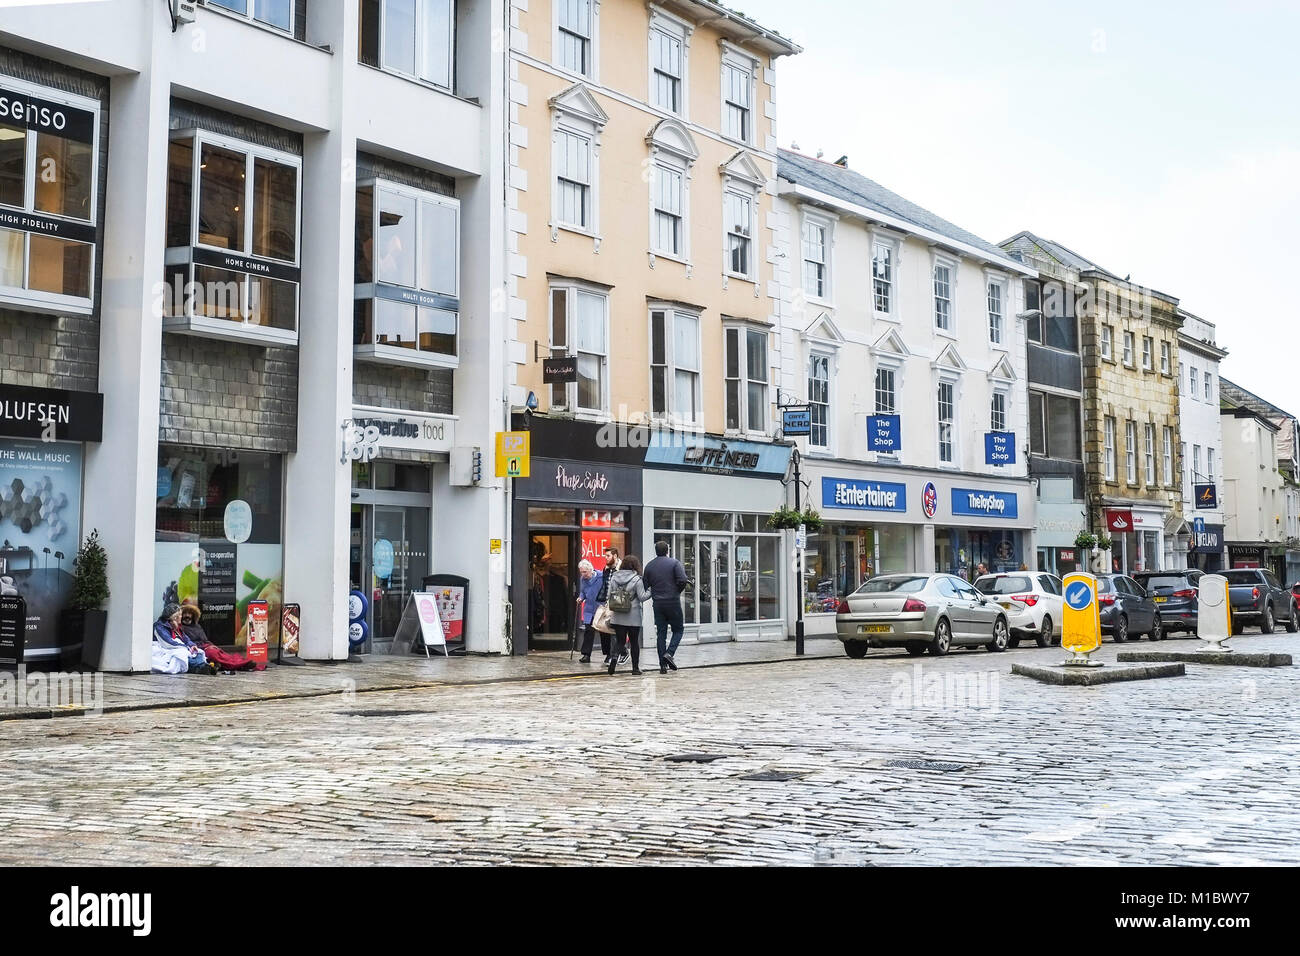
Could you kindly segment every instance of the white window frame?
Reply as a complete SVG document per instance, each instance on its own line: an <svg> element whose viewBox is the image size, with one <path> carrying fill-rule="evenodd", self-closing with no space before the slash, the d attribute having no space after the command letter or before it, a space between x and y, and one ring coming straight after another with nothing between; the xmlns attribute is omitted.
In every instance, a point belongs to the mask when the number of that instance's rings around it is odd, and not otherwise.
<svg viewBox="0 0 1300 956"><path fill-rule="evenodd" d="M650 3L648 76L647 103L656 109L684 120L688 119L689 105L689 48L694 25L673 15L656 5ZM656 74L656 32L678 43L680 47L681 75L677 77L679 106L675 110L656 102L657 81Z"/></svg>
<svg viewBox="0 0 1300 956"><path fill-rule="evenodd" d="M1106 481L1117 482L1117 423L1114 416L1104 416L1104 473Z"/></svg>
<svg viewBox="0 0 1300 956"><path fill-rule="evenodd" d="M1007 425L1009 418L1009 392L1004 389L995 389L991 391L990 404L990 431L1001 432L1008 431Z"/></svg>
<svg viewBox="0 0 1300 956"><path fill-rule="evenodd" d="M1008 285L1006 278L997 274L986 273L986 280L985 284L986 300L987 332L990 345L995 348L1009 350L1007 325ZM997 337L994 336L994 312L992 308L992 293L995 288L998 292L1001 312L997 316Z"/></svg>
<svg viewBox="0 0 1300 956"><path fill-rule="evenodd" d="M454 0L451 5L451 18L448 48L448 73L446 83L427 76L426 45L424 41L425 18L423 10L426 0L415 0L415 45L416 67L414 74L385 62L384 23L387 5L381 0L379 7L379 20L376 26L378 33L378 54L379 64L377 69L449 92L454 90L456 70L457 9ZM284 31L261 20L252 20L256 24L260 24L279 33ZM248 19L234 11L225 11L236 17ZM296 2L291 1L291 8L296 7ZM254 0L248 0L251 9ZM292 26L288 34L293 35Z"/></svg>
<svg viewBox="0 0 1300 956"><path fill-rule="evenodd" d="M727 433L760 436L766 436L771 426L772 353L770 329L765 326L724 318L723 329L724 428ZM749 385L759 383L759 379L753 378L753 370L748 367L748 337L751 333L761 335L765 341L766 366L763 370L764 399L762 413L762 426L758 429L750 427L751 418L748 395ZM731 381L738 381L738 415L739 427L727 425L727 390ZM736 330L738 352L737 357L737 378L732 377L727 359L728 335Z"/></svg>
<svg viewBox="0 0 1300 956"><path fill-rule="evenodd" d="M206 6L210 9L225 15L248 22L254 25L293 37L296 25L297 5L293 0L288 1L290 21L288 28L283 28L268 21L254 16L256 0L243 0L247 9L243 12L231 8L224 5L222 0L206 0ZM382 49L382 31L381 33L381 51Z"/></svg>
<svg viewBox="0 0 1300 956"><path fill-rule="evenodd" d="M377 263L373 263L371 282L354 284L354 300L370 299L377 302L376 290L379 285L400 286L416 294L426 293L457 299L456 357L384 344L354 344L354 353L358 359L389 364L458 368L461 341L460 312L460 272L462 263L463 227L460 202L458 198L410 186L380 177L374 177L357 182L358 189L368 187L374 190L371 231L377 245L381 212L380 191L392 193L415 201L416 209L414 261L416 269L415 284L409 287L396 283L381 282L378 275ZM454 276L455 288L446 290L426 290L421 286L420 277L423 250L425 202L455 210L457 229Z"/></svg>
<svg viewBox="0 0 1300 956"><path fill-rule="evenodd" d="M100 199L99 188L101 104L96 100L4 75L0 80L8 90L92 113L90 220L35 211L36 161L36 135L40 130L27 130L24 201L23 207L0 206L2 209L26 212L97 229ZM98 265L99 242L93 241L86 244L90 247L89 277L90 295L82 297L29 289L24 286L0 286L0 305L20 310L88 315L94 312L95 283ZM24 281L30 285L31 235L45 235L19 229L15 231L23 237L22 265Z"/></svg>
<svg viewBox="0 0 1300 956"><path fill-rule="evenodd" d="M1122 336L1123 349L1122 352L1122 364L1126 367L1135 368L1135 346L1134 333L1130 331L1123 331Z"/></svg>
<svg viewBox="0 0 1300 956"><path fill-rule="evenodd" d="M688 128L676 119L668 118L658 122L646 137L649 150L647 185L649 265L654 268L658 257L686 264L688 279L691 273L692 255L691 234L692 230L691 193L693 166L699 155L698 148ZM658 244L658 201L661 170L680 177L680 250L674 251L660 248Z"/></svg>
<svg viewBox="0 0 1300 956"><path fill-rule="evenodd" d="M189 276L193 276L193 248L231 254L251 259L259 258L252 253L254 224L253 203L255 160L260 159L295 168L295 211L296 221L294 257L292 261L274 260L290 267L301 269L303 160L300 156L197 128L171 131L168 141L188 140L192 142L189 246L167 248L164 254L164 265L170 267L189 264ZM202 187L201 177L203 147L208 145L245 154L244 249L232 250L200 241L199 225ZM297 311L294 328L290 331L249 323L246 314L244 322L189 314L164 317L163 328L204 337L272 345L297 346L302 317L302 278L300 274L297 284ZM241 303L241 309L248 313L247 301Z"/></svg>
<svg viewBox="0 0 1300 956"><path fill-rule="evenodd" d="M1142 343L1142 369L1145 371L1154 371L1154 339L1150 336L1143 336Z"/></svg>
<svg viewBox="0 0 1300 956"><path fill-rule="evenodd" d="M724 214L723 230L724 234L724 274L730 277L752 282L757 280L757 239L758 193L756 189L738 180L728 177L725 182L723 194ZM732 239L738 235L731 230L731 217L727 215L726 204L729 197L740 199L748 204L749 211L748 234L742 237L748 242L747 263L749 267L748 272L738 272L732 269Z"/></svg>
<svg viewBox="0 0 1300 956"><path fill-rule="evenodd" d="M891 352L874 349L875 361L871 380L872 384L871 397L871 414L880 415L899 415L900 402L903 394L903 382L906 365L906 356ZM888 411L880 410L877 377L881 371L888 372L892 378L892 408ZM902 460L903 446L901 442L896 452L874 452L877 461L898 462Z"/></svg>
<svg viewBox="0 0 1300 956"><path fill-rule="evenodd" d="M836 374L836 355L834 351L813 348L808 351L805 367L806 399L810 408L810 423L812 419L812 407L819 404L825 408L825 441L819 443L814 440L811 428L808 443L810 448L830 453L835 439L835 405L834 386ZM818 362L825 363L825 402L815 402L812 390L813 382L813 365Z"/></svg>
<svg viewBox="0 0 1300 956"><path fill-rule="evenodd" d="M759 112L757 105L758 96L757 79L761 64L759 60L735 46L725 41L720 41L722 52L720 71L720 120L719 131L725 139L746 145L755 145L757 133L756 129ZM728 77L728 69L741 70L748 78L747 88L749 100L748 111L748 128L742 137L733 136L728 131L729 84Z"/></svg>
<svg viewBox="0 0 1300 956"><path fill-rule="evenodd" d="M1201 401L1199 378L1199 371L1196 366L1192 365L1188 368L1189 386L1189 395L1195 401Z"/></svg>
<svg viewBox="0 0 1300 956"><path fill-rule="evenodd" d="M1203 375L1203 384L1204 398L1207 403L1213 403L1213 376L1207 368Z"/></svg>
<svg viewBox="0 0 1300 956"><path fill-rule="evenodd" d="M656 159L651 167L650 188L650 252L654 256L686 263L690 263L690 206L689 195L690 167L689 163L670 154L663 154ZM659 215L671 216L673 212L661 210L659 199L661 195L660 187L665 176L675 177L680 185L677 194L679 208L676 215L679 235L677 249L665 248L659 244Z"/></svg>
<svg viewBox="0 0 1300 956"><path fill-rule="evenodd" d="M871 293L872 313L874 317L897 322L900 316L898 297L900 285L901 238L896 236L884 233L878 230L873 230L869 233L871 241ZM877 298L876 283L878 279L876 273L877 249L882 249L889 253L889 271L887 281L888 309L881 311Z"/></svg>
<svg viewBox="0 0 1300 956"><path fill-rule="evenodd" d="M704 419L702 400L703 357L702 348L702 310L684 307L673 303L652 301L647 310L650 365L650 413L653 420L688 426L702 426ZM695 321L697 367L693 369L680 367L676 351L676 323L679 316L689 317ZM685 415L676 406L676 379L678 372L683 370L694 374L694 415ZM661 365L654 362L654 315L657 311L664 314L664 361ZM655 368L664 368L664 410L654 409L654 380Z"/></svg>
<svg viewBox="0 0 1300 956"><path fill-rule="evenodd" d="M1156 456L1155 442L1156 438L1155 424L1147 421L1144 425L1144 472L1145 484L1147 488L1153 488L1157 486Z"/></svg>
<svg viewBox="0 0 1300 956"><path fill-rule="evenodd" d="M1174 480L1173 465L1173 429L1169 426L1163 426L1163 482L1166 487L1173 487Z"/></svg>
<svg viewBox="0 0 1300 956"><path fill-rule="evenodd" d="M1165 340L1160 343L1160 351L1161 355L1160 364L1160 370L1161 374L1166 376L1171 374L1171 357L1172 353L1171 344Z"/></svg>
<svg viewBox="0 0 1300 956"><path fill-rule="evenodd" d="M957 279L959 264L958 260L936 253L932 257L932 263L930 287L931 317L931 326L936 334L957 339ZM946 269L948 274L946 299L941 299L938 286L939 281L938 272L940 268ZM939 325L940 301L947 301L947 326L943 327Z"/></svg>
<svg viewBox="0 0 1300 956"><path fill-rule="evenodd" d="M800 285L807 300L826 305L833 303L833 231L835 220L825 215L812 212L805 208L802 215L799 236L800 266ZM817 295L809 286L807 265L816 264L817 260L808 258L806 232L810 226L822 229L823 239L823 263L822 295Z"/></svg>
<svg viewBox="0 0 1300 956"><path fill-rule="evenodd" d="M1137 422L1129 418L1126 422L1125 434L1126 438L1126 483L1131 486L1138 486L1137 432Z"/></svg>
<svg viewBox="0 0 1300 956"><path fill-rule="evenodd" d="M1102 325L1100 328L1100 358L1107 360L1112 360L1113 356L1113 327L1109 325Z"/></svg>
<svg viewBox="0 0 1300 956"><path fill-rule="evenodd" d="M935 450L937 466L941 468L959 468L961 463L959 401L959 375L942 372L938 376L934 393L936 417L936 441ZM950 458L945 460L943 456L944 439L943 435L944 423L941 413L942 396L945 388L950 389L951 420L948 424L950 431L949 436Z"/></svg>
<svg viewBox="0 0 1300 956"><path fill-rule="evenodd" d="M1215 483L1215 465L1216 451L1213 446L1206 446L1206 478L1209 483Z"/></svg>
<svg viewBox="0 0 1300 956"><path fill-rule="evenodd" d="M561 230L586 236L595 240L597 252L601 239L600 222L601 196L600 155L601 135L608 118L585 88L579 88L551 100L552 113L550 185L551 191L551 240L556 241ZM589 191L589 224L585 226L565 221L561 217L560 187L557 150L561 133L585 138L589 145L588 159Z"/></svg>
<svg viewBox="0 0 1300 956"><path fill-rule="evenodd" d="M1192 474L1194 483L1200 481L1203 476L1201 469L1201 445L1197 444L1193 444L1192 459Z"/></svg>
<svg viewBox="0 0 1300 956"><path fill-rule="evenodd" d="M574 70L562 63L560 54L561 46L561 10L564 0L553 0L552 5L552 65L558 70L568 75L597 81L599 74L599 14L600 0L590 0L587 45L587 68L585 72Z"/></svg>
<svg viewBox="0 0 1300 956"><path fill-rule="evenodd" d="M603 420L609 418L610 396L610 355L612 351L610 312L610 288L574 279L550 278L547 291L547 317L548 355L553 358L562 357L578 358L577 337L578 294L589 294L604 299L604 333L605 351L601 357L601 409L578 407L578 385L577 381L564 384L565 401L563 406L551 405L553 409L571 411L577 418ZM554 337L554 293L559 290L566 290L566 342L557 344ZM555 386L549 386L548 393L553 403ZM587 355L600 355L600 353L583 352Z"/></svg>

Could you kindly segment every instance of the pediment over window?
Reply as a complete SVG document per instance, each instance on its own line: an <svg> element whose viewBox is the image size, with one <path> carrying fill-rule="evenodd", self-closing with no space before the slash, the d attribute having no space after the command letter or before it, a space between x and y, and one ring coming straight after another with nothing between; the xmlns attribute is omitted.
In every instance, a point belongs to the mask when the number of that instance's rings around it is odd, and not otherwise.
<svg viewBox="0 0 1300 956"><path fill-rule="evenodd" d="M896 330L890 329L875 342L870 349L877 359L886 358L891 358L899 360L910 357L912 353L908 350L901 337Z"/></svg>
<svg viewBox="0 0 1300 956"><path fill-rule="evenodd" d="M681 122L671 118L666 118L655 124L647 134L646 142L653 148L669 152L693 162L699 155L699 150L691 134Z"/></svg>
<svg viewBox="0 0 1300 956"><path fill-rule="evenodd" d="M838 329L831 315L823 311L803 332L803 337L808 340L837 347L843 344L845 340L843 335Z"/></svg>
<svg viewBox="0 0 1300 956"><path fill-rule="evenodd" d="M768 177L747 150L739 150L729 159L721 165L720 169L724 176L739 180L759 188L765 185Z"/></svg>
<svg viewBox="0 0 1300 956"><path fill-rule="evenodd" d="M988 373L989 380L996 383L1004 383L1008 384L1016 380L1016 375L1007 357L1003 356Z"/></svg>
<svg viewBox="0 0 1300 956"><path fill-rule="evenodd" d="M954 346L949 343L940 353L932 363L932 367L940 371L959 373L967 371L968 367L962 359Z"/></svg>
<svg viewBox="0 0 1300 956"><path fill-rule="evenodd" d="M550 107L555 111L583 120L598 128L604 127L609 122L609 116L601 107L594 96L585 84L578 83L553 97L549 100Z"/></svg>

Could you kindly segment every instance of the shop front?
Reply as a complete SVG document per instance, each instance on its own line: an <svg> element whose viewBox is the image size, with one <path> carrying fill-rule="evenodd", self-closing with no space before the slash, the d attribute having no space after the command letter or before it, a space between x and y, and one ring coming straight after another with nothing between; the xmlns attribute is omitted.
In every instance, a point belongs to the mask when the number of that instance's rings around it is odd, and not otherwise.
<svg viewBox="0 0 1300 956"><path fill-rule="evenodd" d="M530 475L513 480L511 563L512 653L566 648L576 634L578 565L584 558L601 571L605 547L617 548L621 556L632 552L642 558L642 456L645 448L609 435L613 428L592 423L536 416L518 417L515 428L530 431Z"/></svg>
<svg viewBox="0 0 1300 956"><path fill-rule="evenodd" d="M811 497L826 523L819 533L809 535L804 557L804 608L807 634L834 634L834 613L840 601L869 578L881 573L916 571L945 571L972 580L981 562L991 571L1017 569L1031 558L1035 518L1029 481L996 480L978 476L900 468L855 468L846 462L806 462L812 482Z"/></svg>
<svg viewBox="0 0 1300 956"><path fill-rule="evenodd" d="M59 618L71 594L73 562L83 534L83 468L85 443L102 440L102 394L0 384L0 594L22 596L26 605L26 660L47 662L74 655L77 649L61 639Z"/></svg>
<svg viewBox="0 0 1300 956"><path fill-rule="evenodd" d="M1191 525L1192 529L1191 546L1189 550L1189 566L1207 572L1215 572L1224 569L1224 524L1210 524L1199 518L1193 518Z"/></svg>
<svg viewBox="0 0 1300 956"><path fill-rule="evenodd" d="M1166 522L1169 518L1169 512L1162 509L1116 506L1105 509L1106 532L1112 536L1112 572L1128 574L1144 571L1167 570L1170 563L1176 563L1171 553L1166 553Z"/></svg>
<svg viewBox="0 0 1300 956"><path fill-rule="evenodd" d="M655 431L645 451L645 540L668 542L671 554L683 562L689 583L683 595L686 641L711 642L766 640L787 639L785 595L794 587L783 556L783 533L767 528L768 516L786 501L785 477L789 466L791 446L726 439L710 435ZM653 645L655 635L647 630L642 642Z"/></svg>
<svg viewBox="0 0 1300 956"><path fill-rule="evenodd" d="M1072 498L1073 481L1068 478L1041 477L1038 482L1036 562L1027 562L1034 569L1062 576L1076 570L1086 569L1088 555L1080 551L1075 544L1077 536L1088 527L1083 502Z"/></svg>
<svg viewBox="0 0 1300 956"><path fill-rule="evenodd" d="M1245 568L1259 568L1273 570L1269 560L1270 554L1270 546L1264 543L1227 543L1227 549L1228 562L1231 569Z"/></svg>
<svg viewBox="0 0 1300 956"><path fill-rule="evenodd" d="M447 462L454 444L456 420L449 416L355 406L351 425L374 447L352 466L350 576L353 587L370 596L364 651L387 645L394 637L410 593L423 589L424 578L434 572L435 533L434 491L449 480Z"/></svg>

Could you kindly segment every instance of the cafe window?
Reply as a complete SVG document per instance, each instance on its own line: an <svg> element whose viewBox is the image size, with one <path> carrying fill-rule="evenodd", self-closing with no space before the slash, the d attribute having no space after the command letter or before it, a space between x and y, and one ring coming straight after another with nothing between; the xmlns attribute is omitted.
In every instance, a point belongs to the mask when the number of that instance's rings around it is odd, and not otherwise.
<svg viewBox="0 0 1300 956"><path fill-rule="evenodd" d="M299 227L301 160L298 156L193 129L176 135L169 144L165 266L166 288L163 301L164 329L269 345L297 344L299 305Z"/></svg>
<svg viewBox="0 0 1300 956"><path fill-rule="evenodd" d="M423 80L448 90L452 89L454 72L455 6L453 0L360 0L359 61L364 64Z"/></svg>
<svg viewBox="0 0 1300 956"><path fill-rule="evenodd" d="M92 310L91 282L94 273L97 196L98 104L92 100L0 77L0 304L26 309L87 314Z"/></svg>
<svg viewBox="0 0 1300 956"><path fill-rule="evenodd" d="M460 238L459 200L374 179L359 186L356 195L356 232L354 344L359 358L391 364L456 366L458 351Z"/></svg>
<svg viewBox="0 0 1300 956"><path fill-rule="evenodd" d="M682 595L686 625L715 625L733 623L782 620L781 595L787 567L780 559L780 533L768 530L764 514L653 510L654 542L667 541L671 555L682 562L689 583Z"/></svg>

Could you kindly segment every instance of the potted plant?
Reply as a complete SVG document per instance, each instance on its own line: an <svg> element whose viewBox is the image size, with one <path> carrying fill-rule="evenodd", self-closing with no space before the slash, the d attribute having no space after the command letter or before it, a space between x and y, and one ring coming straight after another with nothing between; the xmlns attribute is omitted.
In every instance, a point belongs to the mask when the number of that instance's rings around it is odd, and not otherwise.
<svg viewBox="0 0 1300 956"><path fill-rule="evenodd" d="M1076 548L1082 551L1089 551L1097 546L1097 537L1089 532L1085 531L1080 531L1076 537L1074 543Z"/></svg>
<svg viewBox="0 0 1300 956"><path fill-rule="evenodd" d="M808 533L815 533L823 527L823 519L817 511L811 508L800 511L783 505L769 516L766 523L767 527L772 530L797 530L802 524Z"/></svg>
<svg viewBox="0 0 1300 956"><path fill-rule="evenodd" d="M107 613L103 608L109 596L107 577L107 553L100 542L97 528L88 535L73 561L73 581L68 610L63 611L64 652L71 651L79 642L81 646L81 660L84 665L99 669L106 629Z"/></svg>
<svg viewBox="0 0 1300 956"><path fill-rule="evenodd" d="M1113 548L1113 540L1109 535L1103 534L1096 539L1096 546L1099 550L1108 552Z"/></svg>

